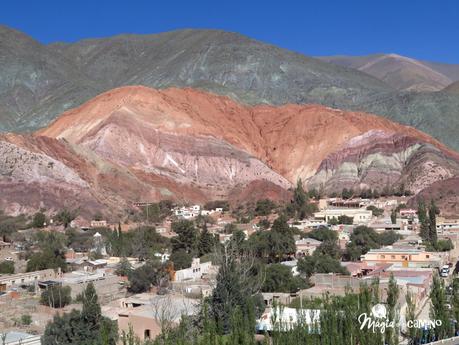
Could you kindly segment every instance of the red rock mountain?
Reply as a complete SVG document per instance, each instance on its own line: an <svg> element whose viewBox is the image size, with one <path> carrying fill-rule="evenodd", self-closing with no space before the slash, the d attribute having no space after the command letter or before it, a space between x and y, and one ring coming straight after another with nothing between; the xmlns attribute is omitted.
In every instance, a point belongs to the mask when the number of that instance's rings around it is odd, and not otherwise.
<svg viewBox="0 0 459 345"><path fill-rule="evenodd" d="M66 112L48 127L29 137L8 135L0 138L0 148L15 172L2 173L1 185L10 187L7 198L4 193L1 201L22 204L26 192L18 186L25 181L50 193L44 200L56 200L73 195L76 203L82 198L99 207L114 206L119 210L135 201L169 198L196 201L229 197L240 201L241 196L287 196L281 191L289 188L300 178L315 187L323 187L328 190L340 190L346 186L359 188L403 185L416 193L436 181L457 175L459 171L459 156L429 136L410 127L400 125L378 116L363 113L343 111L316 105L254 106L241 105L228 98L190 89L175 89L157 90L139 86L114 89L102 94L79 107ZM54 185L66 190L56 195ZM31 207L38 207L37 200L29 203ZM29 180L28 175L32 175L36 178Z"/></svg>

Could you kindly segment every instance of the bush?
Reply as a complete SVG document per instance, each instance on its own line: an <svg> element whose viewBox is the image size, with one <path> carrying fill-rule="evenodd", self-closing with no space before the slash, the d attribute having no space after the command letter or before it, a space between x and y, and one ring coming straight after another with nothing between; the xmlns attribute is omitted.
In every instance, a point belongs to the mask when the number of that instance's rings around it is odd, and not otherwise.
<svg viewBox="0 0 459 345"><path fill-rule="evenodd" d="M429 243L426 248L426 249L430 251L445 252L454 249L454 246L451 240L452 239L443 239L439 240L432 245Z"/></svg>
<svg viewBox="0 0 459 345"><path fill-rule="evenodd" d="M61 268L64 272L68 268L64 257L61 253L57 255L53 251L49 250L45 250L45 251L32 254L32 255L27 263L27 269L26 267L27 272L30 272L47 269L54 269Z"/></svg>
<svg viewBox="0 0 459 345"><path fill-rule="evenodd" d="M264 292L280 292L291 293L296 292L302 288L307 287L305 280L299 277L294 277L292 273L292 269L290 267L280 264L272 264L267 267L265 280L261 290Z"/></svg>
<svg viewBox="0 0 459 345"><path fill-rule="evenodd" d="M225 211L229 211L229 205L228 201L224 200L214 200L216 201L211 201L206 203L203 207L206 210L212 210L218 208L222 208L224 212Z"/></svg>
<svg viewBox="0 0 459 345"><path fill-rule="evenodd" d="M38 212L34 214L34 215L32 223L32 226L36 228L43 228L45 224L46 220L46 216L41 212Z"/></svg>
<svg viewBox="0 0 459 345"><path fill-rule="evenodd" d="M261 219L257 225L262 229L266 230L270 228L271 224L268 219L262 219L262 221Z"/></svg>
<svg viewBox="0 0 459 345"><path fill-rule="evenodd" d="M32 322L32 317L30 315L26 314L21 316L21 324L27 326L31 324Z"/></svg>
<svg viewBox="0 0 459 345"><path fill-rule="evenodd" d="M255 210L255 214L258 216L265 216L269 215L276 206L274 203L274 202L269 199L265 199L261 200L258 200L256 204Z"/></svg>
<svg viewBox="0 0 459 345"><path fill-rule="evenodd" d="M192 259L193 258L192 254L187 253L185 250L179 249L181 250L173 251L172 253L169 260L173 262L174 264L174 270L178 270L191 267Z"/></svg>
<svg viewBox="0 0 459 345"><path fill-rule="evenodd" d="M52 286L42 292L40 299L40 303L43 305L49 306L53 308L61 308L71 303L71 288L68 286L63 287L61 286Z"/></svg>
<svg viewBox="0 0 459 345"><path fill-rule="evenodd" d="M146 264L132 271L129 275L129 280L130 284L129 291L134 293L138 293L147 292L153 284L154 285L159 284L162 277L165 276L165 272L162 268L160 264L156 262L147 262Z"/></svg>
<svg viewBox="0 0 459 345"><path fill-rule="evenodd" d="M331 241L336 242L338 238L337 232L334 231L324 226L321 226L320 228L314 229L306 234L305 233L306 237L315 239L319 241Z"/></svg>
<svg viewBox="0 0 459 345"><path fill-rule="evenodd" d="M14 274L15 270L14 266L14 262L10 261L2 261L4 262L0 262L0 274Z"/></svg>
<svg viewBox="0 0 459 345"><path fill-rule="evenodd" d="M352 225L353 223L353 217L345 216L347 215L342 215L337 218L335 217L330 218L328 222L328 224L333 225L343 224L348 225Z"/></svg>
<svg viewBox="0 0 459 345"><path fill-rule="evenodd" d="M376 207L377 206L371 205L367 207L367 211L368 210L372 211L372 214L377 217L381 216L382 214L383 216L384 210Z"/></svg>

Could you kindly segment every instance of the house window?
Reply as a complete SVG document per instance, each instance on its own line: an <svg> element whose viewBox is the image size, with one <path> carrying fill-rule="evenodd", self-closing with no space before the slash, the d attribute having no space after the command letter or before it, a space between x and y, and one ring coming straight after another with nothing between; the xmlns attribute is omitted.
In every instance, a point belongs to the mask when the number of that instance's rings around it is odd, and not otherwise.
<svg viewBox="0 0 459 345"><path fill-rule="evenodd" d="M426 255L427 260L429 257L430 259L430 255Z"/></svg>
<svg viewBox="0 0 459 345"><path fill-rule="evenodd" d="M381 255L381 259L385 259L385 255Z"/></svg>
<svg viewBox="0 0 459 345"><path fill-rule="evenodd" d="M395 259L397 257L395 255L391 255L391 259Z"/></svg>

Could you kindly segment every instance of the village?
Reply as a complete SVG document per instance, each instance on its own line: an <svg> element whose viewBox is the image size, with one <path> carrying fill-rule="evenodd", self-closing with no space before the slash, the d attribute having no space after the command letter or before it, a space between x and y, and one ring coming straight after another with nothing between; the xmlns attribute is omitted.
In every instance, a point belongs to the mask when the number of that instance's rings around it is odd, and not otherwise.
<svg viewBox="0 0 459 345"><path fill-rule="evenodd" d="M458 274L459 242L459 218L443 218L439 209L434 216L435 247L422 235L424 218L429 217L429 204L407 207L408 196L391 196L374 198L350 197L309 198L298 207L289 205L290 217L284 207L269 200L259 200L250 211L230 208L227 202L213 202L206 205L176 205L170 202L160 203L139 202L132 206L139 214L122 222L114 222L100 215L89 221L75 214L63 221L62 214L53 219L48 216L35 216L32 228L4 231L0 244L0 310L0 325L6 345L39 344L46 327L55 315L81 308L79 298L90 282L94 286L103 315L117 324L119 334L133 333L139 341L154 339L167 327L176 327L184 315L192 316L199 313L201 301L213 295L219 271L221 251L238 241L253 249L253 256L264 262L258 291L263 307L255 329L261 335L273 330L272 317L279 305L284 306L280 318L287 323L297 323L296 310L315 310L312 302L325 296L343 296L377 280L380 297L386 299L391 279L395 279L399 290L398 301L401 319L407 319L406 294L413 295L416 319L429 320L431 304L430 293L435 276L442 280L448 295ZM271 253L269 248L263 247L264 235L276 231L291 232L294 245L285 250ZM66 240L53 249L63 261L57 264L38 260L52 242L62 241L64 235ZM320 268L315 259L331 263ZM447 301L443 308L452 309L452 302ZM194 237L197 243L185 243ZM277 246L273 241L268 246Z"/></svg>

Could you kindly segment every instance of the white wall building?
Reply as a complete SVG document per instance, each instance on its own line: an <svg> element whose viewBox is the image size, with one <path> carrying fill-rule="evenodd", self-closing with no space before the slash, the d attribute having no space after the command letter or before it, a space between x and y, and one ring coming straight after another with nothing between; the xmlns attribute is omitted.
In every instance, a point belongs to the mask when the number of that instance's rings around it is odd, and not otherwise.
<svg viewBox="0 0 459 345"><path fill-rule="evenodd" d="M204 275L209 273L212 265L210 262L201 263L199 258L194 258L191 267L189 268L176 271L175 274L174 281L178 282L189 281L195 281L201 279Z"/></svg>
<svg viewBox="0 0 459 345"><path fill-rule="evenodd" d="M318 212L314 213L314 218L317 220L323 220L328 223L333 218L337 219L341 216L345 216L353 218L353 224L368 224L371 220L373 215L371 210L362 209L342 208L331 208Z"/></svg>

